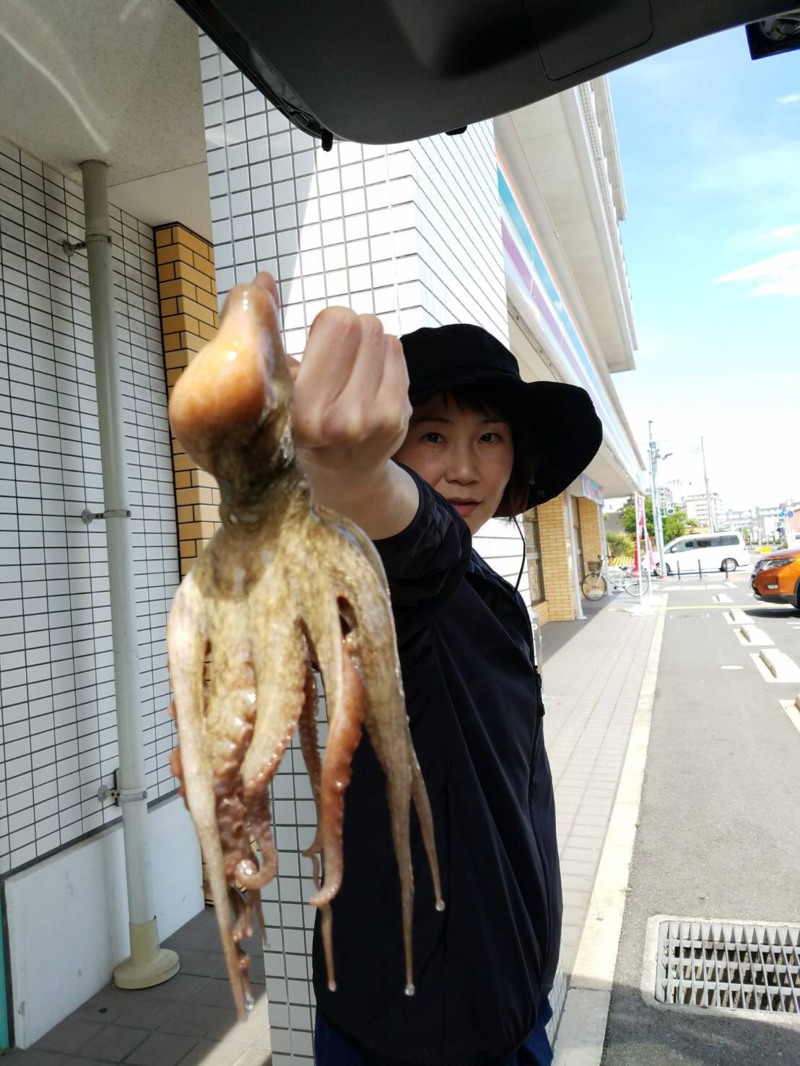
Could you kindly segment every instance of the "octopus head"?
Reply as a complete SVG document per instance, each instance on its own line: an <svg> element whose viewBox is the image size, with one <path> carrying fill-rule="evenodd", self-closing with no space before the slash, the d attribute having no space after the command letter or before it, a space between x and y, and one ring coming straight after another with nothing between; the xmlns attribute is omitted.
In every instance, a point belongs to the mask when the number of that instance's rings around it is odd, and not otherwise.
<svg viewBox="0 0 800 1066"><path fill-rule="evenodd" d="M174 434L190 457L217 478L224 495L239 500L259 494L259 487L270 479L276 469L285 466L293 459L290 426L290 408L292 384L280 336L277 307L270 291L259 283L235 287L227 297L218 334L188 365L174 386L168 411Z"/></svg>

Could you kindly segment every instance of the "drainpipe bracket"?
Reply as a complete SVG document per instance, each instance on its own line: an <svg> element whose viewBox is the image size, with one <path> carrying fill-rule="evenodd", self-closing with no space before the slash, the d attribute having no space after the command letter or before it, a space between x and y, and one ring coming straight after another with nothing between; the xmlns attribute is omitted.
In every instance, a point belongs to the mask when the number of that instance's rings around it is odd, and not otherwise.
<svg viewBox="0 0 800 1066"><path fill-rule="evenodd" d="M61 246L66 255L71 258L76 252L86 248L86 241L78 242L71 242L67 240L61 241Z"/></svg>
<svg viewBox="0 0 800 1066"><path fill-rule="evenodd" d="M95 794L98 801L102 802L111 799L116 807L125 802L147 801L147 790L140 788L121 789L115 786L111 787L105 785L101 785Z"/></svg>
<svg viewBox="0 0 800 1066"><path fill-rule="evenodd" d="M94 519L119 518L127 518L131 517L131 509L108 509L101 512L93 512L87 508L84 508L80 515L81 520L88 526Z"/></svg>

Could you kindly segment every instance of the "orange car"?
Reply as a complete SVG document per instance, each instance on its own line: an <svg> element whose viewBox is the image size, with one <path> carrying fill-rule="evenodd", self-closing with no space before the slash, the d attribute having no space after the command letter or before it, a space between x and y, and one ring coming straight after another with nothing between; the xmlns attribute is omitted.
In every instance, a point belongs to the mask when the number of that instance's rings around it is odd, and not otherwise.
<svg viewBox="0 0 800 1066"><path fill-rule="evenodd" d="M751 588L755 597L766 602L790 604L800 609L800 543L793 547L773 552L760 558L751 575Z"/></svg>

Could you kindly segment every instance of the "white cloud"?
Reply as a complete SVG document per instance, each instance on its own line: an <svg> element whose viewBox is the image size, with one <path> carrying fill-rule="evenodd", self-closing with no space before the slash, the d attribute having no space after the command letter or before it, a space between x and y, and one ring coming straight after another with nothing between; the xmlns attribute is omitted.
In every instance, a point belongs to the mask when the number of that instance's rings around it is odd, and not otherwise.
<svg viewBox="0 0 800 1066"><path fill-rule="evenodd" d="M791 239L800 236L800 224L780 227L771 230L768 236L779 239Z"/></svg>
<svg viewBox="0 0 800 1066"><path fill-rule="evenodd" d="M793 93L779 97L777 101L779 105L785 105L797 103L800 103L800 93Z"/></svg>
<svg viewBox="0 0 800 1066"><path fill-rule="evenodd" d="M800 178L800 149L795 141L788 138L782 143L752 147L752 143L746 146L736 143L734 136L726 142L717 136L713 152L707 152L704 160L698 168L694 182L695 187L707 192L737 192L741 195L757 198L768 196L774 205L776 193L792 191L792 203L796 205L796 192ZM713 143L709 133L707 143Z"/></svg>
<svg viewBox="0 0 800 1066"><path fill-rule="evenodd" d="M715 283L757 283L750 291L749 295L754 296L777 295L800 296L800 248L775 255L723 275L715 279Z"/></svg>

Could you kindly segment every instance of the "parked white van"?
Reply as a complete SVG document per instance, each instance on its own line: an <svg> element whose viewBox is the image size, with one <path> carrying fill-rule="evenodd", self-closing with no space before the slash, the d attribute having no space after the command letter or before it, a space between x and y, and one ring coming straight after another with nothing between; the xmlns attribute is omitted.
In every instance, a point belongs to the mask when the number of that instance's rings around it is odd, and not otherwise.
<svg viewBox="0 0 800 1066"><path fill-rule="evenodd" d="M749 567L750 563L749 554L741 532L717 533L691 534L676 538L665 546L664 557L667 573L673 574L698 571L698 563L704 572L718 570L725 572L735 571L739 567Z"/></svg>

